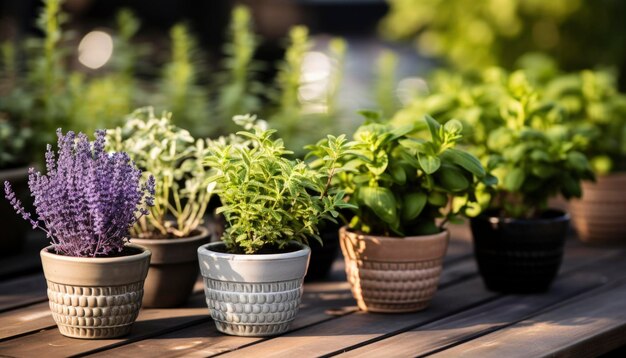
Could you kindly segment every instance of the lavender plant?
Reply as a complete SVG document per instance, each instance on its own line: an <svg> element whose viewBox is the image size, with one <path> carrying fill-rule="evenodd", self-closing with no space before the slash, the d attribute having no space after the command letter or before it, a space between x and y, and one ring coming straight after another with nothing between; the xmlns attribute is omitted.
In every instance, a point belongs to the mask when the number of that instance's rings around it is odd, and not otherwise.
<svg viewBox="0 0 626 358"><path fill-rule="evenodd" d="M148 207L153 206L155 181L152 176L144 183L140 182L142 174L125 152L105 153L105 130L96 131L96 140L91 144L86 134L69 131L64 135L58 128L58 155L53 152L52 147L48 145L45 157L47 174L36 172L31 168L29 176L29 186L36 210L36 218L26 211L12 189L9 181L4 182L5 196L17 212L36 229L44 230L51 241L54 251L58 254L76 257L96 257L109 256L122 251L129 235L129 230L141 217L149 214Z"/></svg>

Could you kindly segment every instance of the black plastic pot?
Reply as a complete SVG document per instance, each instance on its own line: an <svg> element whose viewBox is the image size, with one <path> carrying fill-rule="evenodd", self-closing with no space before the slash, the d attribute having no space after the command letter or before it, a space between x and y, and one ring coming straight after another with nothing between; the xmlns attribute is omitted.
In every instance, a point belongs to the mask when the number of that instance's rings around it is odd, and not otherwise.
<svg viewBox="0 0 626 358"><path fill-rule="evenodd" d="M17 197L28 210L32 211L31 198L29 197L28 184L28 167L0 170L0 185L2 188L0 198L0 226L3 230L0 242L0 256L9 256L19 253L22 249L26 240L25 238L29 228L29 224L18 215L10 204L4 197L4 182L9 181Z"/></svg>
<svg viewBox="0 0 626 358"><path fill-rule="evenodd" d="M339 251L339 231L340 225L332 223L327 223L320 231L320 237L322 238L323 246L315 239L309 240L309 245L311 249L311 254L309 266L305 277L305 281L316 281L325 279L329 275L333 262L337 259Z"/></svg>
<svg viewBox="0 0 626 358"><path fill-rule="evenodd" d="M538 219L513 219L499 217L492 212L487 212L471 220L471 228L474 240L474 252L480 273L488 290L509 293L534 293L547 291L557 274L562 261L564 245L570 220L570 216L565 212L557 210L546 210Z"/></svg>

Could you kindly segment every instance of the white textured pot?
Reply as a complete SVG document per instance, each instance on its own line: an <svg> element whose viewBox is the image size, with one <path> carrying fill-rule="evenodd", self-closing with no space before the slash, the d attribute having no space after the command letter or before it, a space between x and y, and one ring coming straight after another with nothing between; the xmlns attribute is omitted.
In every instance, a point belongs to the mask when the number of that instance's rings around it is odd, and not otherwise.
<svg viewBox="0 0 626 358"><path fill-rule="evenodd" d="M51 246L43 249L40 253L45 278L47 282L49 303L53 318L62 334L69 337L87 339L98 339L118 337L129 333L132 325L136 319L142 302L143 286L149 267L151 252L141 246L129 244L129 247L136 249L137 253L132 255L106 258L89 258L58 255L50 252Z"/></svg>
<svg viewBox="0 0 626 358"><path fill-rule="evenodd" d="M225 245L220 241L199 247L198 252L201 273L204 279L206 300L212 317L219 331L227 334L241 336L269 336L286 332L298 311L302 293L302 282L307 270L311 250L306 246L294 243L297 247L296 251L277 254L244 255L225 253Z"/></svg>

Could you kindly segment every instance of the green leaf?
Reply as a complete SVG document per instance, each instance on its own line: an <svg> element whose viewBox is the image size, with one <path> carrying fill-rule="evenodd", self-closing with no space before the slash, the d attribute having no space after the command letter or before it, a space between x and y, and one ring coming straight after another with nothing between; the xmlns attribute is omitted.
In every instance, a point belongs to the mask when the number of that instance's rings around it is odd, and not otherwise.
<svg viewBox="0 0 626 358"><path fill-rule="evenodd" d="M368 207L382 220L387 223L391 224L395 222L397 218L396 201L394 195L388 188L380 187L364 187L359 189L359 200Z"/></svg>
<svg viewBox="0 0 626 358"><path fill-rule="evenodd" d="M453 192L457 192L466 190L470 185L470 183L461 170L451 165L443 164L438 172L439 178L441 182L441 186L446 189Z"/></svg>
<svg viewBox="0 0 626 358"><path fill-rule="evenodd" d="M568 163L575 169L582 172L590 170L590 166L585 155L581 153L576 151L571 151L573 152L568 153L567 158Z"/></svg>
<svg viewBox="0 0 626 358"><path fill-rule="evenodd" d="M390 172L392 177L398 184L403 185L406 183L407 176L405 171L403 167L398 165L396 165L391 167L391 171Z"/></svg>
<svg viewBox="0 0 626 358"><path fill-rule="evenodd" d="M460 166L479 178L483 178L486 174L485 170L480 162L476 157L471 154L464 151L453 148L449 148L442 153L441 157L444 161L448 161L452 163Z"/></svg>
<svg viewBox="0 0 626 358"><path fill-rule="evenodd" d="M518 191L521 187L525 179L525 171L521 168L514 168L504 177L503 184L504 187L507 191L514 192Z"/></svg>
<svg viewBox="0 0 626 358"><path fill-rule="evenodd" d="M439 129L441 126L436 120L429 115L425 115L424 118L426 122L431 135L434 142L439 142L440 138L439 137Z"/></svg>
<svg viewBox="0 0 626 358"><path fill-rule="evenodd" d="M418 159L419 163L422 168L423 171L427 174L431 174L437 171L439 168L441 164L441 160L437 157L436 156L426 155L418 153Z"/></svg>
<svg viewBox="0 0 626 358"><path fill-rule="evenodd" d="M382 114L380 111L366 110L361 110L357 112L357 113L364 117L366 121L365 122L366 124L373 123L380 123L382 120Z"/></svg>
<svg viewBox="0 0 626 358"><path fill-rule="evenodd" d="M380 175L384 173L388 165L388 157L385 151L379 151L376 155L375 161L371 163L366 163L366 166L370 171L371 172L376 175Z"/></svg>
<svg viewBox="0 0 626 358"><path fill-rule="evenodd" d="M425 193L421 192L407 194L404 199L404 203L402 215L404 220L412 220L419 216L423 210L427 202L428 197Z"/></svg>

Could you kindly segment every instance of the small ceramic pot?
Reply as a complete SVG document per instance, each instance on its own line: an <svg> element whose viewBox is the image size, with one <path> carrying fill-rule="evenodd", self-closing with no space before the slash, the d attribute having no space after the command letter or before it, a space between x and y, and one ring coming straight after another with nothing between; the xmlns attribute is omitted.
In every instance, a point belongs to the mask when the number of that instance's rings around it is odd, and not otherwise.
<svg viewBox="0 0 626 358"><path fill-rule="evenodd" d="M434 235L417 236L400 238L363 235L350 231L345 226L340 229L340 242L346 265L347 278L351 285L353 295L360 309L366 311L388 313L411 312L421 310L428 306L437 289L442 268L443 258L447 248L449 234L447 230Z"/></svg>
<svg viewBox="0 0 626 358"><path fill-rule="evenodd" d="M87 339L99 339L119 337L129 333L141 306L144 280L147 274L151 255L150 251L138 245L129 244L137 253L132 255L107 258L87 258L58 255L50 252L51 245L40 252L44 274L47 282L49 303L53 318L62 334L69 337Z"/></svg>
<svg viewBox="0 0 626 358"><path fill-rule="evenodd" d="M293 242L294 251L280 254L266 254L242 255L226 253L225 246L221 241L202 246L198 250L201 273L204 279L207 305L218 330L223 333L240 336L267 336L276 335L287 331L291 323L295 319L301 301L303 279L306 273L310 255L310 248Z"/></svg>
<svg viewBox="0 0 626 358"><path fill-rule="evenodd" d="M562 260L564 245L568 229L570 218L567 213L557 210L547 210L540 219L515 219L498 217L492 212L487 212L471 220L471 226L474 242L474 252L480 273L487 288L493 291L512 293L531 293L547 291L558 272Z"/></svg>
<svg viewBox="0 0 626 358"><path fill-rule="evenodd" d="M309 239L309 246L311 250L311 258L305 281L316 281L325 279L329 275L331 268L339 253L339 237L338 235L339 225L331 223L323 228L320 232L320 236L322 240L322 245L316 239Z"/></svg>
<svg viewBox="0 0 626 358"><path fill-rule="evenodd" d="M10 256L20 252L24 245L29 226L27 222L17 215L15 211L8 201L4 199L4 195L2 195L2 199L0 199L0 227L7 229L3 231L0 243L0 256ZM17 197L28 210L32 201L29 196L28 183L28 167L20 167L22 168L10 169L0 171L0 187L3 194L3 190L5 181L9 181Z"/></svg>
<svg viewBox="0 0 626 358"><path fill-rule="evenodd" d="M622 173L598 177L596 183L582 182L583 199L572 200L569 207L572 217L573 224L582 242L594 244L626 243L626 226L624 222L626 215L626 173Z"/></svg>
<svg viewBox="0 0 626 358"><path fill-rule="evenodd" d="M143 307L161 308L176 307L185 304L190 296L198 276L198 260L197 251L198 247L209 242L209 232L207 228L200 226L194 236L186 238L162 239L131 239L132 243L145 247L152 252L149 271L144 286Z"/></svg>

